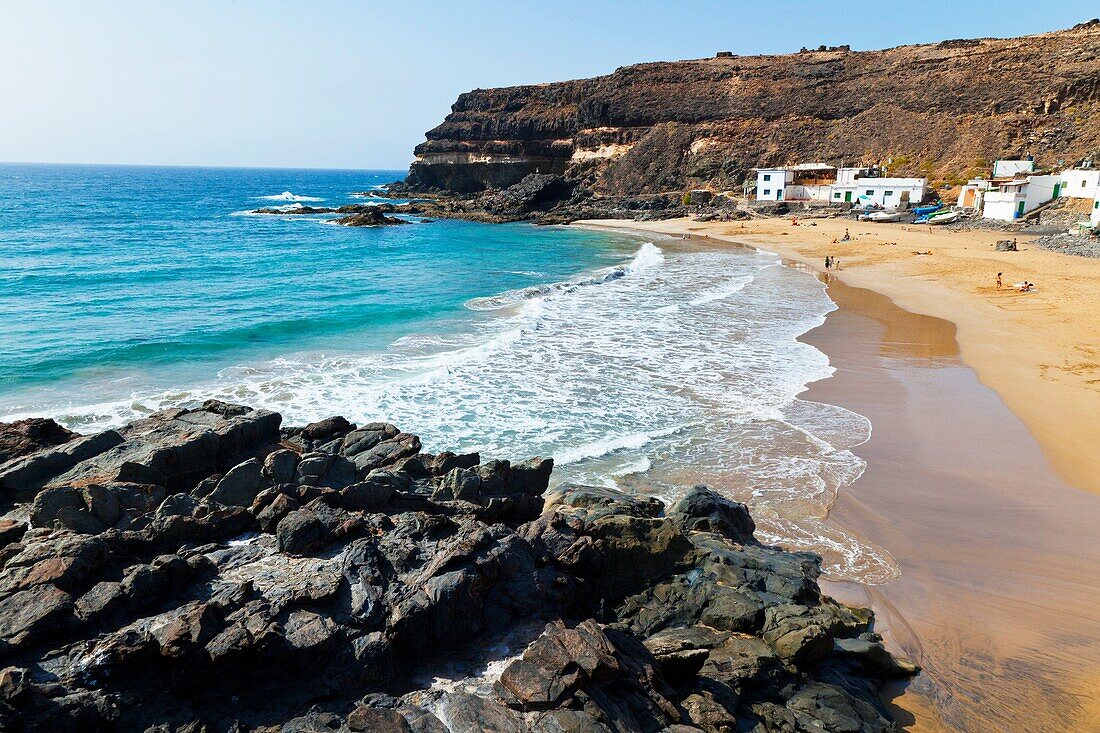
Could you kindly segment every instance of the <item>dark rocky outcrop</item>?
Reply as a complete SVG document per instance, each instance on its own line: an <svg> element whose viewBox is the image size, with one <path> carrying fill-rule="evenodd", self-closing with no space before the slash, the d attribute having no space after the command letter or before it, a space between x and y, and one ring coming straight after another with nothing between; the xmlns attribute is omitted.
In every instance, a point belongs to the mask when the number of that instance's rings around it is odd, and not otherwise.
<svg viewBox="0 0 1100 733"><path fill-rule="evenodd" d="M381 226L407 224L406 220L391 216L387 216L377 207L367 207L365 210L344 216L331 220L331 222L342 226L356 227Z"/></svg>
<svg viewBox="0 0 1100 733"><path fill-rule="evenodd" d="M58 424L53 419L31 418L9 423L0 423L0 464L51 447L58 446L80 436Z"/></svg>
<svg viewBox="0 0 1100 733"><path fill-rule="evenodd" d="M339 417L280 431L278 414L210 401L198 409L163 411L120 429L96 448L55 455L76 440L17 458L18 470L4 472L10 511L0 521L0 730L372 731L894 731L876 693L882 680L914 673L912 665L889 654L871 628L870 613L835 604L818 590L819 558L760 545L746 508L698 486L673 505L604 488L560 485L544 501L554 464L548 459L484 461L478 454L424 454L418 438L384 422L359 426ZM461 685L426 683L441 670L466 667Z"/></svg>
<svg viewBox="0 0 1100 733"><path fill-rule="evenodd" d="M870 51L853 51L845 44L785 55L742 56L723 52L712 58L631 65L596 78L470 91L460 95L444 121L418 147L403 191L448 192L464 202L453 213L474 219L478 193L510 190L533 174L558 177L589 196L584 206L561 193L563 211L551 221L624 210L619 197L680 195L695 188L738 191L753 167L805 162L888 164L891 175L926 175L937 181L961 181L986 169L995 158L1034 155L1040 169L1100 153L1100 26L1086 22L1067 30L1019 38L956 40ZM513 205L503 214L491 199L480 204L486 221L505 216L540 219L544 216Z"/></svg>
<svg viewBox="0 0 1100 733"><path fill-rule="evenodd" d="M256 214L286 216L314 215L323 214L372 214L372 212L380 214L401 213L415 214L420 212L421 208L415 203L396 204L387 202L382 203L360 204L350 204L337 207L320 207L301 205L290 207L268 207L254 210L248 213Z"/></svg>

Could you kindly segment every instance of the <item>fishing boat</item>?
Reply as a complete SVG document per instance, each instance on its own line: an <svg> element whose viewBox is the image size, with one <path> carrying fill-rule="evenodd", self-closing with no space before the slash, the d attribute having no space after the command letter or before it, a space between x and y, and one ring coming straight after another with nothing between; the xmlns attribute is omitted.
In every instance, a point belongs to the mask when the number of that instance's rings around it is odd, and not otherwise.
<svg viewBox="0 0 1100 733"><path fill-rule="evenodd" d="M857 218L861 221L878 222L896 222L901 220L902 216L900 212L877 211L861 215Z"/></svg>
<svg viewBox="0 0 1100 733"><path fill-rule="evenodd" d="M962 214L962 212L955 210L934 214L928 217L926 223L930 225L940 225L952 223L960 218Z"/></svg>
<svg viewBox="0 0 1100 733"><path fill-rule="evenodd" d="M913 213L918 217L922 217L930 215L942 209L944 204L938 202L937 204L913 208Z"/></svg>

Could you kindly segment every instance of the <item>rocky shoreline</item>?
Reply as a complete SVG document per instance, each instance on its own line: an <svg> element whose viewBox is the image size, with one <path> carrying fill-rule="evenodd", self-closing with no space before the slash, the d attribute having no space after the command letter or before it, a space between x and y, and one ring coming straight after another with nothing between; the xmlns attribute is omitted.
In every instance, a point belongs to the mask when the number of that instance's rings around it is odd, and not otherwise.
<svg viewBox="0 0 1100 733"><path fill-rule="evenodd" d="M259 215L293 216L298 215L341 214L344 215L327 221L330 223L346 226L381 226L407 224L406 220L384 215L392 213L417 214L421 213L421 209L413 204L401 204L383 203L381 204L355 204L336 207L319 207L299 205L291 208L271 207L257 209L248 213Z"/></svg>
<svg viewBox="0 0 1100 733"><path fill-rule="evenodd" d="M548 492L553 460L483 460L479 454L422 453L420 439L382 422L357 427L339 416L300 428L283 428L279 414L213 401L194 409L165 410L114 431L79 437L45 420L0 425L0 492L6 509L0 526L0 726L3 730L308 731L806 731L896 731L878 695L884 680L914 674L916 667L885 652L868 610L847 608L823 596L818 586L820 558L760 544L747 508L698 486L673 505L600 487L561 485Z"/></svg>

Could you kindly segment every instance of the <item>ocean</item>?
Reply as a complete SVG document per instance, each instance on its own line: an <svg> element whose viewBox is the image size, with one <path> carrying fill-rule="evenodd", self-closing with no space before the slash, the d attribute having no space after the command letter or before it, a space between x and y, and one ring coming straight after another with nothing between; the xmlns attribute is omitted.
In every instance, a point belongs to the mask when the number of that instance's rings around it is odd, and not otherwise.
<svg viewBox="0 0 1100 733"><path fill-rule="evenodd" d="M832 374L826 355L798 339L836 307L814 275L784 266L775 254L604 230L436 221L381 228L346 228L326 223L332 216L254 215L252 208L371 202L370 192L404 174L400 171L364 171L24 165L0 164L0 421L45 414L80 432L103 430L157 410L215 398L278 410L291 425L340 413L353 421L387 420L421 436L427 450L479 450L487 457L555 456L555 480L609 485L672 499L699 482L750 504L761 540L821 553L829 576L882 583L898 574L890 554L824 520L838 492L860 475L865 463L850 450L870 437L871 424L855 412L797 398L807 384Z"/></svg>

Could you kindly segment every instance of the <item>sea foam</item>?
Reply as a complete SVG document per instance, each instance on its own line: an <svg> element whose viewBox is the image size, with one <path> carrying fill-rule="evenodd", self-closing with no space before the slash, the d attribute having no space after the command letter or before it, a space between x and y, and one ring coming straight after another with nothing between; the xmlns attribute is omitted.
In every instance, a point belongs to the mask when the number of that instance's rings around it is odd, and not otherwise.
<svg viewBox="0 0 1100 733"><path fill-rule="evenodd" d="M285 191L279 194L257 197L259 200L276 201L303 202L316 202L323 201L323 198L300 195L295 194L289 191Z"/></svg>
<svg viewBox="0 0 1100 733"><path fill-rule="evenodd" d="M775 265L775 256L732 249L689 251L645 242L626 263L553 282L466 301L471 316L463 328L440 333L406 335L382 350L290 354L280 359L225 368L210 382L159 394L134 394L120 400L64 410L68 423L88 429L112 426L160 408L214 397L281 411L290 425L341 413L354 421L388 420L425 438L427 450L479 450L486 454L555 456L554 480L620 486L672 500L698 482L751 505L761 540L822 554L830 576L883 583L896 575L897 567L889 553L827 520L839 492L862 474L866 463L850 450L868 438L871 426L864 417L842 408L798 399L807 384L833 373L826 355L797 337L820 324L833 306L820 283L808 274Z"/></svg>

